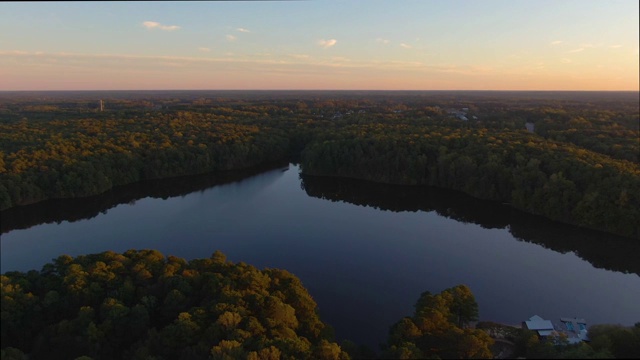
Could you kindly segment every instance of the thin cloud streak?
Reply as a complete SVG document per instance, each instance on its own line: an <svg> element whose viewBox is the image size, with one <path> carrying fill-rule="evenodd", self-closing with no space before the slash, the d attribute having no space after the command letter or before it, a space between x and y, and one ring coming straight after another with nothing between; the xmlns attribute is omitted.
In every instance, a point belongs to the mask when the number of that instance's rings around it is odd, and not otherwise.
<svg viewBox="0 0 640 360"><path fill-rule="evenodd" d="M293 58L300 59L309 59L310 57L309 55L305 54L291 54L287 55Z"/></svg>
<svg viewBox="0 0 640 360"><path fill-rule="evenodd" d="M69 53L64 52L52 53L39 53L15 50L11 51L0 51L0 57L9 58L14 57L27 66L35 66L40 65L36 61L58 60L62 63L100 67L99 59L121 65L125 61L148 64L155 64L176 66L180 64L219 64L223 63L234 64L294 66L305 66L331 68L344 68L364 70L370 69L396 71L442 72L468 74L477 74L491 72L491 69L475 66L461 66L448 64L442 65L427 64L419 61L356 61L341 57L333 57L329 59L316 59L304 54L292 54L280 59L259 59L254 56L248 55L244 57L240 57L229 54L225 57L190 57L145 55Z"/></svg>
<svg viewBox="0 0 640 360"><path fill-rule="evenodd" d="M361 60L338 57L312 57L305 54L282 54L267 58L259 58L257 54L209 56L163 56L151 55L72 53L65 52L47 53L16 50L12 51L0 51L0 68L13 68L12 72L5 77L5 88L34 88L61 89L66 88L67 78L77 82L92 76L92 87L115 88L165 88L169 87L204 88L214 83L218 86L240 88L312 87L315 83L327 88L335 87L347 89L358 81L366 81L370 86L380 88L422 88L425 81L437 80L447 84L457 81L466 81L466 87L473 88L493 79L499 81L516 76L535 78L552 87L558 76L550 73L542 81L539 77L541 63L527 69L464 65L452 63L431 63L423 61L383 60ZM34 80L28 83L23 81L28 75L38 74L38 86ZM390 85L389 81L396 81L406 79L405 85ZM264 81L259 84L255 82L255 74L260 74ZM504 82L501 86L518 86L517 82ZM556 60L569 65L567 58ZM135 83L128 80L133 77L138 79Z"/></svg>
<svg viewBox="0 0 640 360"><path fill-rule="evenodd" d="M145 21L141 24L148 29L158 29L168 31L172 31L180 29L180 26L174 25L163 25L157 22L151 21Z"/></svg>

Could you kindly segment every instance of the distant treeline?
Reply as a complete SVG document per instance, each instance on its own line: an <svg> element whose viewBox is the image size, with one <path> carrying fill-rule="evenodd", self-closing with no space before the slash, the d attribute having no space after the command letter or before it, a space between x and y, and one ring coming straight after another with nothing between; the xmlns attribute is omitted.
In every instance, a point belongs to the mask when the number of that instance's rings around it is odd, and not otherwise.
<svg viewBox="0 0 640 360"><path fill-rule="evenodd" d="M378 124L347 127L335 133L327 140L310 143L302 152L301 169L306 174L357 178L396 184L437 186L462 191L475 197L507 203L518 209L548 217L555 220L603 230L631 237L639 237L638 228L640 221L640 167L632 162L617 159L566 143L550 140L521 131L514 131L468 128L461 124L434 125L424 124Z"/></svg>
<svg viewBox="0 0 640 360"><path fill-rule="evenodd" d="M349 177L387 183L437 186L463 191L475 197L507 203L516 208L556 220L640 239L640 216L639 113L637 93L599 94L562 93L558 94L531 93L421 93L417 92L381 93L282 93L282 97L258 92L244 96L240 93L223 93L227 96L196 97L199 93L190 93L182 98L173 93L126 98L122 96L105 100L107 110L99 112L98 101L89 102L85 95L76 99L58 96L34 98L24 94L0 97L0 209L56 198L80 197L101 193L114 186L157 178L247 168L273 161L293 159L300 162L304 174Z"/></svg>

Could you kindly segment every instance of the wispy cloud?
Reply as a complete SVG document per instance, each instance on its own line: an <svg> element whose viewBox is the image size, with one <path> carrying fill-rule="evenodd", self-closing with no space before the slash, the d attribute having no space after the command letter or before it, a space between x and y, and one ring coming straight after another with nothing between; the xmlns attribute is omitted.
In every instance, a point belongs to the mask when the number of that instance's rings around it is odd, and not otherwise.
<svg viewBox="0 0 640 360"><path fill-rule="evenodd" d="M224 57L196 57L174 56L139 55L127 54L103 54L81 53L71 53L59 52L53 53L31 52L16 50L11 51L0 51L0 57L12 57L35 60L56 59L75 66L85 65L90 67L104 65L105 63L122 64L126 62L132 63L137 62L148 64L173 65L181 64L232 63L237 63L242 62L246 63L267 64L276 62L272 60L262 60L255 58L246 58L234 57L234 53L226 53Z"/></svg>
<svg viewBox="0 0 640 360"><path fill-rule="evenodd" d="M233 35L228 34L227 33L226 38L229 42L232 42L236 40L237 38L237 37Z"/></svg>
<svg viewBox="0 0 640 360"><path fill-rule="evenodd" d="M562 58L560 61L565 64L571 63L573 61L570 59L566 58Z"/></svg>
<svg viewBox="0 0 640 360"><path fill-rule="evenodd" d="M167 67L180 68L184 68L187 64L179 62L174 62L166 61L164 62L159 62L159 65Z"/></svg>
<svg viewBox="0 0 640 360"><path fill-rule="evenodd" d="M204 47L199 47L198 50L202 52L210 52L211 50L210 48Z"/></svg>
<svg viewBox="0 0 640 360"><path fill-rule="evenodd" d="M174 25L163 25L157 22L151 21L145 21L141 24L148 29L158 29L168 31L172 31L180 29L180 26Z"/></svg>
<svg viewBox="0 0 640 360"><path fill-rule="evenodd" d="M377 37L376 42L381 43L386 45L390 43L390 40L381 38L378 38Z"/></svg>
<svg viewBox="0 0 640 360"><path fill-rule="evenodd" d="M18 50L15 50L11 51L6 51L1 53L1 54L10 55L29 55L33 53L31 53L26 51ZM39 55L43 53L40 52L36 52L35 55Z"/></svg>
<svg viewBox="0 0 640 360"><path fill-rule="evenodd" d="M557 40L553 41L549 44L552 45L558 45L563 43L564 42L560 40Z"/></svg>
<svg viewBox="0 0 640 360"><path fill-rule="evenodd" d="M2 81L0 89L97 89L137 89L143 86L150 89L183 88L196 88L209 89L213 83L222 88L232 88L237 89L258 87L265 88L334 88L340 87L361 88L365 80L374 82L378 88L409 89L423 89L426 82L436 81L444 87L452 86L454 80L463 79L470 82L471 86L481 88L491 79L497 79L501 86L508 88L510 84L519 84L520 79L543 79L547 74L544 69L536 70L533 66L544 66L535 62L528 64L530 74L518 68L499 65L495 67L472 66L446 62L434 63L426 59L417 61L391 60L331 58L332 51L321 51L325 56L307 56L303 53L276 54L272 57L259 57L254 54L223 54L213 47L211 53L197 53L190 57L127 54L51 53L0 50L0 70ZM546 65L551 69L554 62L556 67L567 68L579 62L578 57L570 64L570 54L550 60ZM624 54L630 56L632 52L637 63L638 47L624 44ZM261 86L256 80L257 75L266 80ZM631 81L629 86L637 88L637 83ZM349 76L355 76L363 82L355 81ZM197 51L199 44L194 44L192 49ZM312 41L308 44L313 47L318 46ZM392 40L394 49L399 44ZM516 79L512 83L503 79Z"/></svg>
<svg viewBox="0 0 640 360"><path fill-rule="evenodd" d="M620 48L624 45L618 44L614 45L609 46L609 48Z"/></svg>
<svg viewBox="0 0 640 360"><path fill-rule="evenodd" d="M406 49L411 49L412 47L412 46L405 43L401 43L399 46Z"/></svg>
<svg viewBox="0 0 640 360"><path fill-rule="evenodd" d="M585 49L586 48L583 47L579 48L568 51L568 53L575 53L584 51Z"/></svg>
<svg viewBox="0 0 640 360"><path fill-rule="evenodd" d="M251 31L245 28L237 28L236 30L239 32L248 33L252 32Z"/></svg>
<svg viewBox="0 0 640 360"><path fill-rule="evenodd" d="M326 49L331 47L335 45L337 42L337 40L336 39L332 39L326 40L323 39L318 41L318 45Z"/></svg>
<svg viewBox="0 0 640 360"><path fill-rule="evenodd" d="M0 51L0 60L8 58L15 58L35 60L57 59L69 65L78 66L83 65L87 67L102 66L106 64L143 64L147 66L151 64L168 65L174 66L178 64L216 64L227 63L231 65L244 64L283 65L306 65L318 67L332 67L341 66L356 69L368 68L372 69L434 71L446 72L468 70L467 67L460 67L453 65L432 65L417 61L356 61L341 57L333 57L329 59L317 60L305 54L288 54L289 60L281 59L261 59L255 56L236 56L232 53L226 53L224 57L195 57L117 54L66 53L62 52L52 53L33 52L15 50L11 51ZM36 65L31 61L22 61L23 64Z"/></svg>
<svg viewBox="0 0 640 360"><path fill-rule="evenodd" d="M309 59L310 57L309 55L305 54L289 54L290 57L297 59Z"/></svg>

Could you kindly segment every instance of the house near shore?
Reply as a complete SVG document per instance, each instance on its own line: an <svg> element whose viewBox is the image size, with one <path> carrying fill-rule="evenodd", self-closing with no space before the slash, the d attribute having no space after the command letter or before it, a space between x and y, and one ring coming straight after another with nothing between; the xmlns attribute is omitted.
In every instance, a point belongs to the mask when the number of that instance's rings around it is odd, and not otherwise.
<svg viewBox="0 0 640 360"><path fill-rule="evenodd" d="M564 328L562 331L567 334L569 339L570 343L578 343L581 341L589 341L586 321L584 319L572 318L560 318L561 324Z"/></svg>
<svg viewBox="0 0 640 360"><path fill-rule="evenodd" d="M523 328L533 331L537 332L539 337L544 338L550 335L554 330L554 326L550 320L546 320L537 315L535 315L528 320L523 322Z"/></svg>
<svg viewBox="0 0 640 360"><path fill-rule="evenodd" d="M576 344L585 341L589 341L586 321L584 319L574 318L560 318L559 322L554 323L550 320L546 320L537 315L533 315L529 320L522 322L522 328L537 332L537 333L541 339L545 339L551 335L555 334L560 335L564 335L570 344Z"/></svg>

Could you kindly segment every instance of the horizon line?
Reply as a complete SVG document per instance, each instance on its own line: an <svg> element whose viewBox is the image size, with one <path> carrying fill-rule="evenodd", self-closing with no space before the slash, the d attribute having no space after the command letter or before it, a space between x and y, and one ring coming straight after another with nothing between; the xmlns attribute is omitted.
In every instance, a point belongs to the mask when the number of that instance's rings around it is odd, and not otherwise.
<svg viewBox="0 0 640 360"><path fill-rule="evenodd" d="M640 92L640 90L592 90L570 89L564 89L560 90L556 89L503 89L249 89L181 89L177 88L175 89L32 89L12 90L0 89L0 92L62 92L66 91L81 92L112 91L302 91L354 91L381 91L390 92L415 91L413 92L435 91L446 92L444 91L475 92Z"/></svg>

